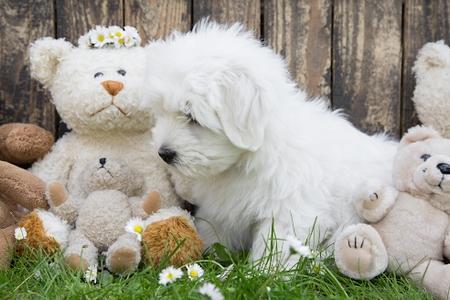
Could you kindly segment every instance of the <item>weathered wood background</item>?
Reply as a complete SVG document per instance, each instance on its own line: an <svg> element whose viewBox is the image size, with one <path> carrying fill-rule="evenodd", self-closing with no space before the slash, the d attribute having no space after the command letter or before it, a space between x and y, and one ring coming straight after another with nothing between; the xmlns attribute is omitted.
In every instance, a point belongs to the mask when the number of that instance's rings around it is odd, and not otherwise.
<svg viewBox="0 0 450 300"><path fill-rule="evenodd" d="M206 0L0 0L0 124L13 121L38 123L58 135L59 119L49 99L49 94L36 82L30 79L27 54L27 46L36 39L44 36L65 37L72 42L95 25L132 25L138 28L144 41L162 37L175 29L187 31L200 19L207 16L221 22L242 22L267 44L286 58L294 78L313 95L323 95L328 97L334 108L343 108L358 127L369 133L385 130L397 137L410 126L418 122L411 100L415 84L411 68L418 50L425 42L440 40L450 41L450 0Z"/></svg>

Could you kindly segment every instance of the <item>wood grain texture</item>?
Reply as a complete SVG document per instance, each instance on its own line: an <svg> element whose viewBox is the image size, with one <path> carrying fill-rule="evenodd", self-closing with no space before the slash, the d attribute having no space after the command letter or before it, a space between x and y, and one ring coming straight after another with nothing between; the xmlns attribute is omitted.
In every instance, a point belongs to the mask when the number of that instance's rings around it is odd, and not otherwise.
<svg viewBox="0 0 450 300"><path fill-rule="evenodd" d="M56 0L56 11L57 37L64 37L69 41L76 44L79 37L85 33L96 25L102 25L106 26L111 25L123 26L123 5L122 0Z"/></svg>
<svg viewBox="0 0 450 300"><path fill-rule="evenodd" d="M338 0L334 4L333 51L333 84L332 99L334 107L344 109L356 126L369 133L386 131L398 137L400 130L400 99L401 77L401 60L402 50L401 46L402 2L397 0Z"/></svg>
<svg viewBox="0 0 450 300"><path fill-rule="evenodd" d="M144 43L146 43L150 40L164 37L174 30L185 32L190 30L192 21L191 18L191 0L186 0L125 0L124 6L125 14L125 25L135 26L137 28Z"/></svg>
<svg viewBox="0 0 450 300"><path fill-rule="evenodd" d="M207 0L193 0L193 18L194 24L205 17L210 17L210 19L218 22L231 24L236 22L240 22L244 24L248 30L253 30L256 37L260 37L261 13L261 9L260 0L213 0L215 1Z"/></svg>
<svg viewBox="0 0 450 300"><path fill-rule="evenodd" d="M49 94L35 81L30 79L29 68L28 47L35 40L44 36L54 36L54 20L53 1L49 0L22 1L4 0L0 7L0 50L0 124L11 122L31 122L42 126L50 131L55 133L55 114L53 106L48 100Z"/></svg>
<svg viewBox="0 0 450 300"><path fill-rule="evenodd" d="M404 44L403 67L402 110L402 131L404 132L409 128L419 123L419 122L412 100L413 95L416 83L412 70L418 51L425 43L444 39L448 45L450 41L450 4L448 0L435 0L431 1L423 0L406 0L404 12Z"/></svg>
<svg viewBox="0 0 450 300"><path fill-rule="evenodd" d="M291 74L301 87L306 89L310 95L317 96L321 95L330 96L331 90L331 23L332 9L331 0L267 0L264 4L264 39L269 46L286 58Z"/></svg>

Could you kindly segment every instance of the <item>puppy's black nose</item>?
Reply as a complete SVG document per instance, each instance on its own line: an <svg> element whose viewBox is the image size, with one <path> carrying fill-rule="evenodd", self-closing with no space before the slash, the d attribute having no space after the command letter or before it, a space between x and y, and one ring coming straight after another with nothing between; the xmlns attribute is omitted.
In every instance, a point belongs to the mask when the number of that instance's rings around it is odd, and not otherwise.
<svg viewBox="0 0 450 300"><path fill-rule="evenodd" d="M158 155L168 164L172 164L175 159L177 154L176 153L176 152L170 149L163 147L161 147L158 151Z"/></svg>
<svg viewBox="0 0 450 300"><path fill-rule="evenodd" d="M102 166L104 166L106 163L106 158L101 158L100 157L99 162L101 165Z"/></svg>
<svg viewBox="0 0 450 300"><path fill-rule="evenodd" d="M437 165L437 167L441 172L442 174L446 175L450 174L450 165L445 163L441 163Z"/></svg>

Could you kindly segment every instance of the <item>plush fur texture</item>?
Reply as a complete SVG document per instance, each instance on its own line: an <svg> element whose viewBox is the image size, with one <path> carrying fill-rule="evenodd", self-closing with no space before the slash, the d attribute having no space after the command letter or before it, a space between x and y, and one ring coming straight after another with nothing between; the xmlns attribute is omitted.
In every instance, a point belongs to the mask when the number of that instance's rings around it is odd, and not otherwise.
<svg viewBox="0 0 450 300"><path fill-rule="evenodd" d="M171 217L158 220L154 219L149 226L148 225L143 233L143 238L144 251L147 262L153 265L157 265L166 260L171 264L175 266L183 266L186 262L199 259L202 253L203 243L194 227L190 217L183 217L178 214Z"/></svg>
<svg viewBox="0 0 450 300"><path fill-rule="evenodd" d="M0 160L9 162L18 165L22 165L31 163L44 156L50 149L54 142L53 135L48 131L38 126L32 124L10 123L0 126Z"/></svg>
<svg viewBox="0 0 450 300"><path fill-rule="evenodd" d="M10 260L11 260L15 245L14 237L13 234L15 229L15 225L11 225L5 228L0 228L0 270L3 270L8 268L10 264Z"/></svg>
<svg viewBox="0 0 450 300"><path fill-rule="evenodd" d="M450 204L450 139L441 138L432 128L416 127L409 130L401 142L394 163L394 177L395 188L382 186L374 190L366 191L366 197L361 199L357 205L362 216L367 215L372 216L367 220L374 225L358 224L348 228L337 238L335 252L337 265L344 274L357 279L370 279L384 271L387 267L392 271L408 275L414 280L420 283L439 299L447 299L450 286L450 265L444 264L444 258L450 258L450 224L449 220Z"/></svg>
<svg viewBox="0 0 450 300"><path fill-rule="evenodd" d="M140 243L135 241L136 237L130 238L129 234L125 232L125 226L132 217L145 217L149 214L143 210L143 202L147 200L152 202L153 198L141 197L144 183L141 173L132 169L123 163L106 158L101 161L86 161L86 167L77 175L78 189L86 194L85 198L69 194L61 184L49 184L48 194L51 213L46 211L46 217L40 216L45 226L46 237L57 239L57 245L64 249L67 261L73 268L77 260L75 256L79 256L78 261L79 267L84 269L86 264L91 265L97 264L97 254L107 250L107 265L113 272L117 271L130 272L135 270L140 260ZM61 242L54 230L65 223L69 222L76 227L71 235L68 227L62 234L68 242ZM128 253L131 251L135 253L132 260L125 260L129 263L128 268L117 253ZM51 211L55 214L53 224L46 226L46 219L53 215ZM30 233L30 237L21 242L25 244L32 240L39 240ZM29 245L33 247L40 246L37 241L37 245Z"/></svg>
<svg viewBox="0 0 450 300"><path fill-rule="evenodd" d="M328 108L326 99L309 99L305 93L297 88L290 78L285 62L271 50L263 45L238 25L226 27L211 23L200 23L192 32L184 34L176 33L166 40L150 44L147 49L146 102L155 109L156 125L153 131L155 143L160 152L170 151L176 155L169 165L174 179L183 178L184 182L175 182L175 187L197 206L197 225L207 247L218 240L234 250L250 249L254 261L265 255L266 242L273 225L280 243L281 259L285 260L289 255L288 247L282 242L289 234L305 240L315 222L313 244L324 239L333 240L336 232L344 225L358 222L359 218L352 204L353 188L368 178L389 183L396 144L383 136L369 136L357 130L338 112L333 112ZM295 261L284 261L289 265ZM157 76L152 70L158 70Z"/></svg>
<svg viewBox="0 0 450 300"><path fill-rule="evenodd" d="M434 127L445 137L450 138L450 123L448 115L450 110L450 47L444 44L444 41L438 41L440 42L428 43L419 51L413 70L416 76L416 86L413 99L419 117L423 124Z"/></svg>
<svg viewBox="0 0 450 300"><path fill-rule="evenodd" d="M62 247L66 246L68 241L67 235L70 229L69 225L65 222L52 214L42 210L35 210L35 211L26 216L19 221L18 226L24 227L27 233L27 238L18 242L17 248L20 253L24 253L25 250L39 247L49 254L53 254Z"/></svg>
<svg viewBox="0 0 450 300"><path fill-rule="evenodd" d="M34 193L33 186L25 182L20 182L20 190L12 183L21 177L15 176L13 181L0 184L0 192L13 190L6 196L14 203L20 199L22 204L29 209L36 208L35 197L46 205L47 200L52 204L52 212L60 215L72 223L78 218L80 212L75 202L89 197L93 189L80 183L80 178L84 176L84 172L98 167L104 159L112 171L115 167L108 162L120 161L131 169L139 172L139 176L130 176L124 186L118 187L128 198L131 211L144 210L133 199L141 199L155 191L160 194L160 208L176 206L181 204L172 187L165 166L157 157L156 151L152 151L153 145L150 129L153 123L150 109L141 106L142 86L145 73L145 50L141 47L121 49L88 49L75 47L63 39L43 38L32 44L30 50L30 59L31 75L51 91L53 103L62 119L72 131L60 138L49 153L33 165L28 176L39 180L39 193ZM46 199L44 191L47 185L55 181L63 186L72 201L65 201L60 207L50 199ZM72 255L69 262L83 266L94 261L96 250L90 248L87 260ZM128 214L110 205L111 216L104 210L103 221L108 218L109 223L115 223L112 214L120 215L118 226ZM66 251L80 252L85 241L90 240L79 231L78 242L68 247ZM13 171L7 172L1 167L1 177L8 178ZM92 209L106 208L97 203ZM130 190L135 184L139 184L139 190ZM95 216L96 211L90 211L91 217ZM28 192L19 195L23 190ZM103 230L99 227L93 230Z"/></svg>

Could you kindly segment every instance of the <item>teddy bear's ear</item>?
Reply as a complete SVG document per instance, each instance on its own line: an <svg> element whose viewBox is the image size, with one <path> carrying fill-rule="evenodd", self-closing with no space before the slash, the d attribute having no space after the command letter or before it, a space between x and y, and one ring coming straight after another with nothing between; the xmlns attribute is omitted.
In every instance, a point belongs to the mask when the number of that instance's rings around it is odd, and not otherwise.
<svg viewBox="0 0 450 300"><path fill-rule="evenodd" d="M450 49L441 39L441 41L429 43L425 44L419 51L413 70L416 73L420 73L428 70L434 68L441 68L450 66Z"/></svg>
<svg viewBox="0 0 450 300"><path fill-rule="evenodd" d="M422 141L433 138L441 138L441 136L437 131L430 127L428 127L419 125L409 129L408 131L403 137L400 142L401 147L402 146Z"/></svg>
<svg viewBox="0 0 450 300"><path fill-rule="evenodd" d="M45 37L34 42L30 47L30 66L31 76L40 82L46 87L50 85L56 72L59 62L64 55L71 51L73 45L63 39L54 39L49 37Z"/></svg>

